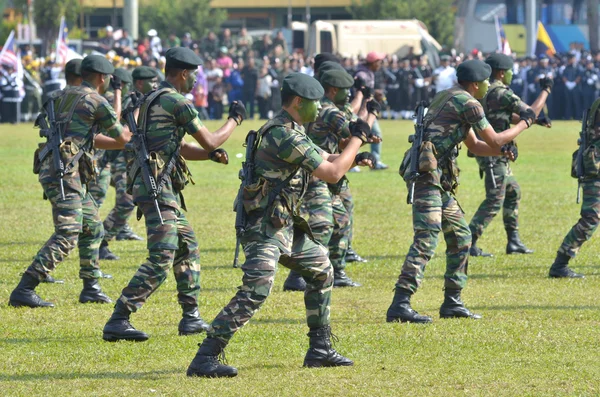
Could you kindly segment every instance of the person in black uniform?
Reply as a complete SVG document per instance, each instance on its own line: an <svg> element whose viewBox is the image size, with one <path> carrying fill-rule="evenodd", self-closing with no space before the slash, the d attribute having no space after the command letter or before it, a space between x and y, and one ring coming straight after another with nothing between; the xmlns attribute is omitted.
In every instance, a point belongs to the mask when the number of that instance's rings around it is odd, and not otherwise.
<svg viewBox="0 0 600 397"><path fill-rule="evenodd" d="M582 96L583 109L589 109L597 96L597 86L599 82L599 70L595 66L591 59L586 61L585 69L582 74L582 90L583 98Z"/></svg>
<svg viewBox="0 0 600 397"><path fill-rule="evenodd" d="M562 74L562 79L565 85L565 92L564 101L565 113L564 115L566 120L576 119L577 120L581 118L582 114L582 98L581 83L582 73L581 68L577 65L575 55L571 53L568 56L568 63Z"/></svg>

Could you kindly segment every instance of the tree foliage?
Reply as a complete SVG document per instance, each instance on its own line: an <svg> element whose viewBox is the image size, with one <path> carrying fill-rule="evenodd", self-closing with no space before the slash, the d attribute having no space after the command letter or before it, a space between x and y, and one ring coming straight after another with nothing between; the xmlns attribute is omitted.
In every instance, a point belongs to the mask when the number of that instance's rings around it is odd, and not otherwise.
<svg viewBox="0 0 600 397"><path fill-rule="evenodd" d="M193 38L198 39L202 37L210 30L216 29L227 19L227 14L225 10L210 9L210 0L186 0L182 1L164 0L142 0L139 8L140 34L141 37L145 36L148 30L155 28L160 36L165 37L170 33L175 33L180 37L187 32L191 33Z"/></svg>
<svg viewBox="0 0 600 397"><path fill-rule="evenodd" d="M455 11L453 5L453 0L356 0L348 9L355 19L380 19L384 20L397 19L417 19L425 23L431 35L443 45L452 46L453 41L455 17Z"/></svg>

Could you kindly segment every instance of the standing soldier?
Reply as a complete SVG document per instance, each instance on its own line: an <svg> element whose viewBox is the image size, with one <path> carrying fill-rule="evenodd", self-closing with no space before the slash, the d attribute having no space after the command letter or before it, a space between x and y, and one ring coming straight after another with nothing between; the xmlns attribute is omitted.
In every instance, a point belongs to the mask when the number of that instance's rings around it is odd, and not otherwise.
<svg viewBox="0 0 600 397"><path fill-rule="evenodd" d="M600 71L596 68L592 60L587 60L585 69L582 74L582 83L583 109L590 109L597 96L597 88L599 84L599 75Z"/></svg>
<svg viewBox="0 0 600 397"><path fill-rule="evenodd" d="M62 145L48 148L53 151L43 159L35 171L39 171L39 179L44 191L44 196L51 202L55 231L52 236L36 255L32 263L23 275L19 284L11 294L9 304L13 306L44 307L53 307L54 305L41 299L35 292L36 286L45 279L70 252L77 245L79 249L80 263L80 274L84 287L79 298L80 303L92 302L111 303L110 299L102 293L98 280L102 276L98 264L98 250L103 234L103 230L97 207L86 188L86 184L93 176L93 167L90 162L92 146L108 149L123 148L130 137L129 130L121 126L114 110L101 95L107 90L114 68L103 56L90 55L81 62L82 85L67 88L55 98L51 99L57 112L55 125L50 125L51 129L57 128L62 134ZM64 166L64 176L59 175L59 170L55 169L52 156L60 156L60 161ZM107 136L94 134L97 124ZM120 98L120 89L115 94ZM47 146L53 143L48 141Z"/></svg>
<svg viewBox="0 0 600 397"><path fill-rule="evenodd" d="M582 101L581 82L582 72L580 67L576 62L576 56L572 53L567 54L568 63L562 72L562 77L565 88L565 109L564 118L568 120L574 119L578 120L582 113Z"/></svg>
<svg viewBox="0 0 600 397"><path fill-rule="evenodd" d="M245 108L237 102L231 103L228 121L218 130L212 133L202 124L192 103L183 96L190 92L196 83L197 70L202 61L191 49L176 46L166 52L166 78L152 94L148 95L141 106L137 124L145 139L152 169L157 175L158 192L157 205L143 180L143 172L136 165L129 171L130 185L134 202L138 207L138 214L144 214L147 231L148 261L141 265L122 293L116 304L112 315L103 330L103 339L109 341L125 340L146 341L149 335L135 329L129 322L130 314L140 309L152 293L157 290L167 277L167 273L172 267L177 283L178 299L184 313L178 328L180 336L201 332L209 326L199 317L198 298L200 287L200 269L198 243L195 235L183 211L186 207L181 192L189 180L190 174L184 160L210 160L226 164L228 160L227 153L218 147L224 143L245 117ZM184 135L189 133L203 148L185 142Z"/></svg>
<svg viewBox="0 0 600 397"><path fill-rule="evenodd" d="M337 183L355 162L372 163L361 154L357 155L360 146L369 139L370 131L362 125L355 124L350 128L352 136L343 152L338 155L325 153L307 137L302 124L316 121L319 111L319 101L325 93L318 81L304 74L292 73L284 79L282 87L282 111L264 125L258 132L252 155L247 161L252 161L253 175L248 186L243 187L238 197L243 200L243 209L247 215L245 231L241 238L246 260L243 266L243 284L229 303L214 319L200 348L187 371L187 376L218 377L232 377L237 375L237 369L220 363L219 357L236 331L246 324L264 302L272 289L277 263L301 273L308 283L305 298L310 345L304 361L305 367L348 366L354 363L338 353L332 348L329 321L333 272L326 248L314 240L304 219L298 216L299 207L311 174L329 183Z"/></svg>
<svg viewBox="0 0 600 397"><path fill-rule="evenodd" d="M502 208L504 225L507 234L508 242L506 248L506 254L520 253L527 254L534 253L521 242L518 232L518 211L521 194L520 186L513 175L507 158L503 156L487 157L478 156L476 159L479 166L480 176L485 179L486 198L480 205L469 225L472 237L472 243L469 255L474 256L492 257L491 254L483 252L476 244L485 229ZM481 101L487 119L495 131L503 131L508 129L512 123L517 123L520 119L518 115L530 108L507 87L511 84L513 61L509 56L498 53L493 53L484 61L492 68L491 83L487 94ZM531 107L537 118L543 108L551 90L553 81L549 78L536 79L542 90Z"/></svg>
<svg viewBox="0 0 600 397"><path fill-rule="evenodd" d="M434 254L439 234L442 230L447 245L444 301L440 309L440 318L482 318L467 309L461 299L461 290L466 286L469 251L471 243L471 235L463 213L454 196L458 183L458 170L455 160L458 154L458 146L462 141L472 153L481 156L500 156L502 146L510 142L531 125L535 118L533 111L528 108L520 114L521 121L514 127L497 134L487 120L481 105L477 100L484 97L488 89L491 67L480 60L470 60L460 64L457 70L458 85L436 94L423 120L423 142L419 150L417 178L414 182L413 220L414 240L407 255L397 282L393 301L387 312L387 322L406 322L427 323L432 321L431 317L419 314L410 307L410 298L422 282L425 266ZM403 160L400 170L401 174L408 181L411 157L409 149ZM484 141L477 139L476 132ZM511 151L506 154L512 157Z"/></svg>

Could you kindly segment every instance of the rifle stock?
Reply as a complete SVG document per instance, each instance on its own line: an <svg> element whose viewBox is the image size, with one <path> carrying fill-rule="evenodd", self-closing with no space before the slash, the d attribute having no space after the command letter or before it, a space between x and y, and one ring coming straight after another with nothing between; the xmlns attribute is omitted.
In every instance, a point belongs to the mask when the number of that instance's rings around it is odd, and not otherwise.
<svg viewBox="0 0 600 397"><path fill-rule="evenodd" d="M417 106L416 110L415 133L409 136L408 140L412 145L410 152L410 164L408 174L409 191L407 201L408 204L413 204L416 179L420 176L419 169L419 159L420 149L423 142L424 130L424 124L423 124L425 112L427 105L426 101L421 101Z"/></svg>

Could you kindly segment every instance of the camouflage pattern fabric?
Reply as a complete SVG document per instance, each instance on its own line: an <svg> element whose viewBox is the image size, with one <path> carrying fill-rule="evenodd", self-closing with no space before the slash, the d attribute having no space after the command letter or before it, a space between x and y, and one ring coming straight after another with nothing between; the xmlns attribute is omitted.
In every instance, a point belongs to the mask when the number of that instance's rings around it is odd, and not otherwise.
<svg viewBox="0 0 600 397"><path fill-rule="evenodd" d="M330 260L334 269L339 270L345 269L346 265L345 259L347 250L348 250L351 231L351 218L340 196L336 195L332 197L332 207L333 211L334 227L332 235L328 245Z"/></svg>
<svg viewBox="0 0 600 397"><path fill-rule="evenodd" d="M41 164L39 179L45 194L52 206L53 219L55 232L36 255L26 272L42 281L72 250L77 245L79 249L80 263L80 279L100 278L101 274L98 265L98 251L103 235L103 228L97 212L97 205L82 183L79 172L79 164L75 163L71 172L63 178L65 190L65 201L60 198L59 181L52 168L51 156L48 156ZM60 120L67 117L66 110L80 98L75 107L72 118L65 128L61 150L61 156L66 165L70 163L80 148L88 148L92 138L92 126L97 123L107 136L117 138L122 132L122 127L117 121L117 116L106 100L85 81L81 86L65 88L64 94L55 99L56 118Z"/></svg>
<svg viewBox="0 0 600 397"><path fill-rule="evenodd" d="M583 190L583 199L580 214L580 218L577 223L573 226L565 237L558 251L559 254L567 255L572 258L576 256L583 244L590 239L597 228L600 221L600 180L596 179L592 180L586 180L581 183Z"/></svg>
<svg viewBox="0 0 600 397"><path fill-rule="evenodd" d="M143 183L141 175L137 175L133 183L133 200L142 212L145 218L147 233L147 246L149 253L148 261L141 265L119 298L132 312L139 309L153 292L162 284L168 271L172 266L177 281L178 299L181 304L197 305L197 300L200 288L200 268L198 243L195 235L181 208L181 199L180 192L173 188L172 178L168 176L158 199L164 223L162 226L152 200ZM163 81L159 87L170 88L150 104L147 100L142 106L143 111L148 112L145 133L149 152L155 152L168 159L179 147L186 133L195 134L202 126L198 114L189 100L178 93L168 82Z"/></svg>
<svg viewBox="0 0 600 397"><path fill-rule="evenodd" d="M351 246L352 241L353 237L353 231L354 219L353 215L354 208L353 199L347 179L342 185L340 191L338 195L344 206L349 217L348 234L348 246Z"/></svg>
<svg viewBox="0 0 600 397"><path fill-rule="evenodd" d="M306 190L309 176L323 161L321 151L306 135L302 126L295 123L287 112L283 110L258 131L260 137L255 150L255 167L256 183L247 187L243 192L244 206L248 213L246 232L240 239L247 259L242 267L244 275L237 293L213 321L207 335L227 342L239 328L245 325L265 301L271 290L278 262L302 274L308 283L305 298L308 327L321 327L329 324L330 301L333 279L333 270L325 247L313 240L307 232L303 231L304 221L299 217L300 201ZM269 206L268 191L295 173L296 175Z"/></svg>
<svg viewBox="0 0 600 397"><path fill-rule="evenodd" d="M111 176L111 183L115 186L116 194L115 206L110 211L103 223L105 231L105 235L104 240L111 241L123 228L132 214L135 208L132 195L127 193L127 152L120 150L115 160L111 162L110 172Z"/></svg>
<svg viewBox="0 0 600 397"><path fill-rule="evenodd" d="M480 237L485 229L502 208L505 230L518 230L518 210L521 194L520 187L513 175L508 160L505 156L483 157L478 156L476 159L480 169L480 173L485 176L486 198L480 205L471 222L470 227L476 238ZM487 118L494 129L498 133L510 128L511 121L513 113L518 114L529 107L499 80L495 80L491 84L487 94L481 101ZM492 162L497 188L493 188L489 166Z"/></svg>
<svg viewBox="0 0 600 397"><path fill-rule="evenodd" d="M97 170L97 174L95 180L89 182L88 187L89 192L95 201L99 208L102 206L106 198L106 197L110 183L111 175L111 166L108 162L103 168Z"/></svg>

